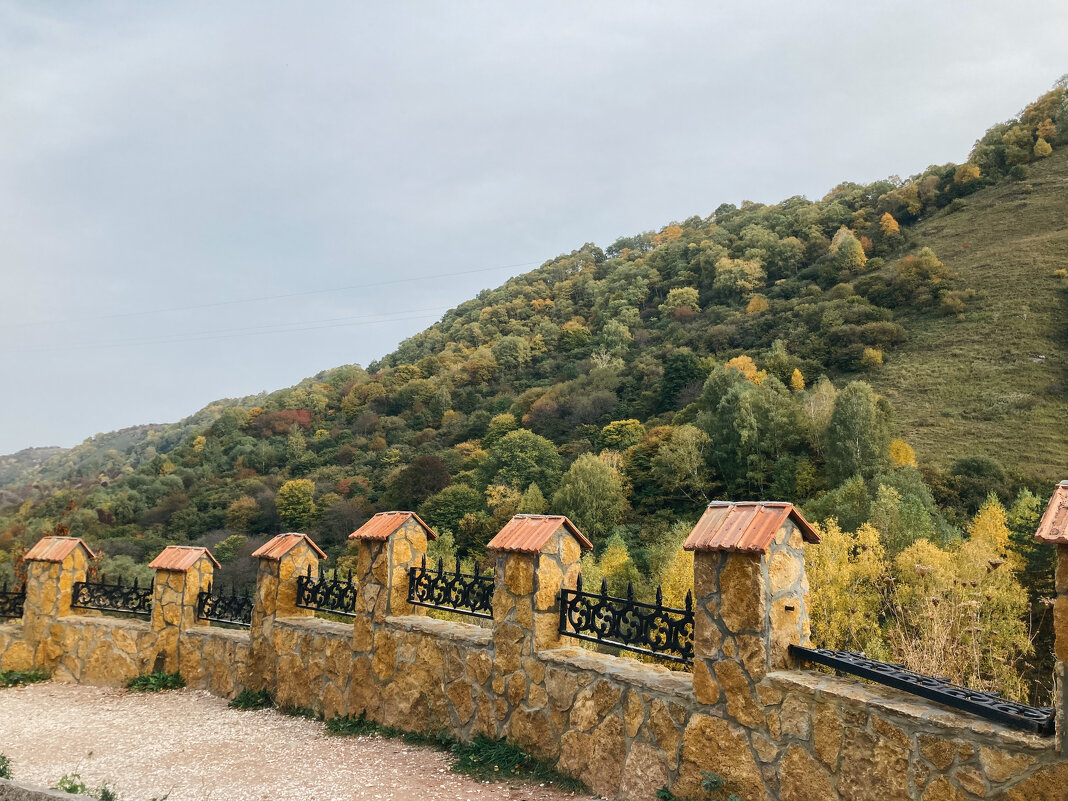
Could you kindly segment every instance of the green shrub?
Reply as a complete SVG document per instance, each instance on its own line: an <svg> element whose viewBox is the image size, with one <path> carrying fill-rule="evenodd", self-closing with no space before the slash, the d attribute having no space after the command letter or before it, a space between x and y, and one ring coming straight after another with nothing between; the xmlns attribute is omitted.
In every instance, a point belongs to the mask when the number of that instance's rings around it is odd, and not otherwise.
<svg viewBox="0 0 1068 801"><path fill-rule="evenodd" d="M229 702L228 706L233 709L248 710L256 710L274 707L274 700L270 693L266 690L253 691L245 689Z"/></svg>
<svg viewBox="0 0 1068 801"><path fill-rule="evenodd" d="M46 681L51 677L45 670L35 669L31 670L12 670L0 671L0 687L12 687L37 682Z"/></svg>
<svg viewBox="0 0 1068 801"><path fill-rule="evenodd" d="M362 712L358 717L346 716L336 716L326 721L327 733L336 736L353 736L370 735L379 733L379 726L371 721L367 720Z"/></svg>
<svg viewBox="0 0 1068 801"><path fill-rule="evenodd" d="M129 680L126 685L127 689L142 692L156 692L184 688L185 680L177 673L169 673L161 671L151 673L140 675Z"/></svg>
<svg viewBox="0 0 1068 801"><path fill-rule="evenodd" d="M0 752L0 778L5 779L11 779L12 777L11 763L10 758Z"/></svg>
<svg viewBox="0 0 1068 801"><path fill-rule="evenodd" d="M287 716L300 717L312 720L321 720L323 716L314 710L308 707L292 706L286 706L280 707L278 711Z"/></svg>
<svg viewBox="0 0 1068 801"><path fill-rule="evenodd" d="M80 774L76 773L64 774L53 788L71 794L79 794L86 795L90 793L90 788L81 779Z"/></svg>

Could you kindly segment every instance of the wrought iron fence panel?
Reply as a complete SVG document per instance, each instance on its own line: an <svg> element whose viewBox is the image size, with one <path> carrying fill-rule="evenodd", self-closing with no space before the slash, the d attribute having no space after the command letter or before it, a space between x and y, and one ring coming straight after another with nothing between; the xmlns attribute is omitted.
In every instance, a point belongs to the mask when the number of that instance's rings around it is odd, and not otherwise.
<svg viewBox="0 0 1068 801"><path fill-rule="evenodd" d="M239 593L233 584L229 593L223 592L215 594L213 586L209 585L208 590L199 592L197 602L197 615L198 619L247 627L251 625L252 612L254 599L251 591L247 587Z"/></svg>
<svg viewBox="0 0 1068 801"><path fill-rule="evenodd" d="M899 664L888 663L868 658L865 654L791 645L790 652L800 660L819 664L866 679L1016 728L1042 735L1052 735L1054 731L1054 712L1053 708L1033 707L1003 698L998 693L977 691L952 683L947 679L916 673Z"/></svg>
<svg viewBox="0 0 1068 801"><path fill-rule="evenodd" d="M353 582L351 569L346 578L339 577L339 571L335 569L332 578L320 568L317 577L313 576L309 565L306 575L297 576L296 606L348 616L356 616L357 584Z"/></svg>
<svg viewBox="0 0 1068 801"><path fill-rule="evenodd" d="M575 590L562 589L560 593L560 613L559 632L565 635L685 664L691 664L693 660L694 617L692 595L687 593L684 609L664 607L661 588L657 587L655 604L634 601L633 586L628 584L627 598L608 596L607 581L602 581L600 593L587 593L582 590L582 580L579 576Z"/></svg>
<svg viewBox="0 0 1068 801"><path fill-rule="evenodd" d="M461 571L459 558L453 571L445 571L443 561L439 558L436 570L427 568L425 554L421 566L409 568L409 584L408 601L415 605L459 613L488 619L492 619L492 602L495 580L492 572L485 575L468 574Z"/></svg>
<svg viewBox="0 0 1068 801"><path fill-rule="evenodd" d="M25 587L18 588L14 590L9 590L6 580L0 592L0 618L10 618L17 619L22 617L23 613L25 598Z"/></svg>
<svg viewBox="0 0 1068 801"><path fill-rule="evenodd" d="M81 581L73 583L71 607L123 613L145 617L151 617L153 589L151 584L146 588L141 587L136 578L131 586L124 584L121 578L115 583L107 583L102 574L99 582Z"/></svg>

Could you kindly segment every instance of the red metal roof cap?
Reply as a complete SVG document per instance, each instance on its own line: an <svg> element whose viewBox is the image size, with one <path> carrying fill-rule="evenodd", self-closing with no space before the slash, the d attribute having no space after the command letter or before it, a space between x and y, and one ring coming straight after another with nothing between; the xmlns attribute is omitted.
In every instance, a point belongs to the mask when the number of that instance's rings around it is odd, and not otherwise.
<svg viewBox="0 0 1068 801"><path fill-rule="evenodd" d="M387 511L376 514L348 537L352 540L368 540L383 541L408 521L413 519L423 528L429 540L437 540L437 535L415 512L407 511Z"/></svg>
<svg viewBox="0 0 1068 801"><path fill-rule="evenodd" d="M534 553L538 553L556 530L563 526L577 540L583 550L593 550L593 545L566 516L554 515L517 514L500 530L488 544L487 548L495 550Z"/></svg>
<svg viewBox="0 0 1068 801"><path fill-rule="evenodd" d="M1043 543L1058 545L1068 545L1068 481L1062 481L1055 488L1048 505L1039 523L1036 535L1036 540Z"/></svg>
<svg viewBox="0 0 1068 801"><path fill-rule="evenodd" d="M147 567L155 569L182 572L192 568L200 558L205 557L211 561L217 569L222 567L206 547L172 545L165 548Z"/></svg>
<svg viewBox="0 0 1068 801"><path fill-rule="evenodd" d="M326 554L304 533L286 533L277 535L251 554L253 558L262 558L277 561L302 541L307 543L321 558L326 559Z"/></svg>
<svg viewBox="0 0 1068 801"><path fill-rule="evenodd" d="M69 556L79 545L84 548L90 559L96 559L97 555L80 538L65 536L49 536L41 539L25 554L24 559L30 561L55 562L60 563Z"/></svg>
<svg viewBox="0 0 1068 801"><path fill-rule="evenodd" d="M683 546L685 550L702 551L722 551L752 553L765 553L777 533L787 519L791 519L801 532L804 541L817 544L820 540L819 535L792 504L783 502L712 502L689 535Z"/></svg>

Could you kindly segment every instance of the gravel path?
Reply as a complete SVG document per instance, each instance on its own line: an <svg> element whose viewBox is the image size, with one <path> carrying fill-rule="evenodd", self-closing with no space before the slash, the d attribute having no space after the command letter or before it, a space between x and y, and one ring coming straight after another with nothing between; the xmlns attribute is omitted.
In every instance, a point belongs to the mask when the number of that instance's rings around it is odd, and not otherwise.
<svg viewBox="0 0 1068 801"><path fill-rule="evenodd" d="M187 690L151 694L129 693L124 690L62 684L45 683L0 690L0 752L12 759L13 779L50 787L65 773L79 773L84 782L95 789L106 781L127 801L144 801L170 793L167 801L284 801L348 801L355 799L439 801L574 801L574 796L536 784L485 784L450 773L447 754L379 737L328 737L321 723L279 714L275 710L239 711L228 709L226 701L203 692Z"/></svg>

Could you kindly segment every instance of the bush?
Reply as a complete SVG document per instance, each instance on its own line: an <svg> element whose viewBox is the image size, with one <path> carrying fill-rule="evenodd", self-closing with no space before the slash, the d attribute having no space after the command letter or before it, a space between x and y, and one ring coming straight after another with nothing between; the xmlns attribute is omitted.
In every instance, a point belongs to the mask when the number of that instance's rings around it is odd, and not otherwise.
<svg viewBox="0 0 1068 801"><path fill-rule="evenodd" d="M228 706L233 709L248 710L256 710L274 707L274 700L270 693L266 690L253 691L245 689L229 702Z"/></svg>
<svg viewBox="0 0 1068 801"><path fill-rule="evenodd" d="M143 674L130 679L126 686L129 690L141 692L156 692L184 688L185 682L179 673L167 673L160 670L149 674Z"/></svg>
<svg viewBox="0 0 1068 801"><path fill-rule="evenodd" d="M39 669L23 670L14 670L0 671L0 687L10 687L49 680L50 676L47 672Z"/></svg>
<svg viewBox="0 0 1068 801"><path fill-rule="evenodd" d="M5 779L12 779L11 763L10 758L0 752L0 778Z"/></svg>

